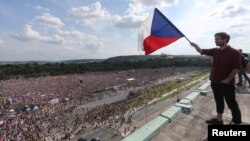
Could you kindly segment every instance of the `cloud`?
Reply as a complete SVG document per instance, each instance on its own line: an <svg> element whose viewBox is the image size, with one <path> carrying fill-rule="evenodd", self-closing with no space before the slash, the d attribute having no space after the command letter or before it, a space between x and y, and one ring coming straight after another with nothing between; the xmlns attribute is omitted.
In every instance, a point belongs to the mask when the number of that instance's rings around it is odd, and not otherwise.
<svg viewBox="0 0 250 141"><path fill-rule="evenodd" d="M139 27L140 24L144 21L146 17L145 16L135 15L126 15L122 17L118 16L115 16L114 19L114 23L116 27L121 28L135 28Z"/></svg>
<svg viewBox="0 0 250 141"><path fill-rule="evenodd" d="M158 0L153 0L155 1L149 0L130 0L128 8L123 16L119 15L115 15L113 16L107 11L105 7L103 7L99 1L89 6L77 7L71 9L67 11L67 16L79 23L81 23L87 25L92 25L103 20L112 20L112 21L116 27L121 28L138 28L138 27L145 19L149 14L148 11L153 11L151 10L155 7L166 7L177 3L179 1L177 0L164 0L166 1Z"/></svg>
<svg viewBox="0 0 250 141"><path fill-rule="evenodd" d="M85 33L78 31L67 31L59 30L58 33L58 35L64 38L64 44L75 45L80 47L83 48L90 50L97 50L103 47L103 43L105 39L104 38L96 37L98 36L89 35Z"/></svg>
<svg viewBox="0 0 250 141"><path fill-rule="evenodd" d="M58 30L58 34L61 36L66 37L81 37L83 33L79 31L68 31Z"/></svg>
<svg viewBox="0 0 250 141"><path fill-rule="evenodd" d="M58 33L58 35L64 39L63 45L66 46L70 47L68 48L67 49L71 51L75 51L77 50L79 54L80 53L87 55L92 54L96 54L104 45L104 43L105 39L97 36L87 34L83 32L77 31L67 31L60 30L56 33Z"/></svg>
<svg viewBox="0 0 250 141"><path fill-rule="evenodd" d="M29 22L25 26L19 33L13 33L9 35L14 38L23 41L38 41L53 44L61 44L64 42L65 42L63 37L56 33L56 32L62 28L63 28L64 24L61 20L61 19L49 13L44 13L40 16L35 16L33 20ZM38 8L42 8L40 7L38 6Z"/></svg>
<svg viewBox="0 0 250 141"><path fill-rule="evenodd" d="M19 33L12 33L11 36L19 40L27 41L34 40L50 43L54 44L58 44L62 43L64 39L58 35L47 36L41 35L38 31L34 30L32 25L28 25L28 23L23 30Z"/></svg>
<svg viewBox="0 0 250 141"><path fill-rule="evenodd" d="M60 18L57 17L49 13L43 13L43 15L41 16L36 16L34 19L34 21L39 23L39 24L50 28L59 29L63 27L64 25Z"/></svg>
<svg viewBox="0 0 250 141"><path fill-rule="evenodd" d="M46 43L58 45L58 44L63 45L75 47L84 49L91 52L93 51L97 51L101 48L103 47L104 41L106 39L98 37L97 36L89 35L79 31L69 31L60 29L58 30L54 30L52 35L52 33L48 35L41 34L39 31L35 30L33 26L28 24L27 24L23 30L19 33L12 33L11 36L12 37L18 40L25 41L38 41Z"/></svg>
<svg viewBox="0 0 250 141"><path fill-rule="evenodd" d="M231 18L230 17L232 18L238 16L240 16L246 13L247 13L248 9L242 6L235 4L227 4L229 5L225 5L219 8L213 12L210 16L216 18L229 18L227 17Z"/></svg>
<svg viewBox="0 0 250 141"><path fill-rule="evenodd" d="M232 17L243 14L247 11L247 9L243 7L239 6L232 5L227 7L226 7L224 12L222 13L222 17Z"/></svg>
<svg viewBox="0 0 250 141"><path fill-rule="evenodd" d="M165 7L170 6L174 4L178 3L179 0L163 0L165 1L159 0L132 0L132 3L136 4L140 4L146 6L150 6Z"/></svg>
<svg viewBox="0 0 250 141"><path fill-rule="evenodd" d="M87 45L85 46L91 49L95 48L99 48L103 47L103 44L104 38L99 38L95 36L89 35L86 35L82 36L83 41L82 39L81 43L84 45L85 44Z"/></svg>
<svg viewBox="0 0 250 141"><path fill-rule="evenodd" d="M0 47L4 45L4 41L0 39Z"/></svg>
<svg viewBox="0 0 250 141"><path fill-rule="evenodd" d="M250 20L248 19L239 19L235 20L235 22L233 22L229 25L228 30L230 31L233 38L237 38L242 37L240 38L247 37L248 37L250 30ZM244 40L243 42L245 42Z"/></svg>
<svg viewBox="0 0 250 141"><path fill-rule="evenodd" d="M195 5L196 9L198 7L206 7L208 3L209 2L211 1L203 0L195 0Z"/></svg>
<svg viewBox="0 0 250 141"><path fill-rule="evenodd" d="M79 22L86 25L92 25L102 20L105 20L110 18L111 17L108 11L103 7L99 1L97 1L97 2L93 4L88 7L78 7L70 9L67 13L67 14L69 17L77 22Z"/></svg>
<svg viewBox="0 0 250 141"><path fill-rule="evenodd" d="M250 23L233 23L233 24L228 27L231 28L242 28L249 27L250 25Z"/></svg>
<svg viewBox="0 0 250 141"><path fill-rule="evenodd" d="M244 37L244 34L242 34L238 32L230 32L231 39L232 37L234 39L240 37Z"/></svg>
<svg viewBox="0 0 250 141"><path fill-rule="evenodd" d="M138 27L146 18L150 13L148 13L148 11L152 11L155 7L167 7L172 5L178 3L178 0L164 0L166 1L158 0L131 0L128 8L125 15L123 16L119 16L117 15L113 17L113 21L116 27L121 28L138 28Z"/></svg>
<svg viewBox="0 0 250 141"><path fill-rule="evenodd" d="M164 8L178 3L179 0L164 0L166 1L158 0L131 0L131 3L130 1L129 6L127 12L129 14L137 14L142 15L143 13L149 9L155 8L156 7L160 8Z"/></svg>
<svg viewBox="0 0 250 141"><path fill-rule="evenodd" d="M220 3L228 1L229 0L213 0L214 3Z"/></svg>
<svg viewBox="0 0 250 141"><path fill-rule="evenodd" d="M50 9L43 7L39 5L36 6L32 8L40 12L49 12L50 10Z"/></svg>

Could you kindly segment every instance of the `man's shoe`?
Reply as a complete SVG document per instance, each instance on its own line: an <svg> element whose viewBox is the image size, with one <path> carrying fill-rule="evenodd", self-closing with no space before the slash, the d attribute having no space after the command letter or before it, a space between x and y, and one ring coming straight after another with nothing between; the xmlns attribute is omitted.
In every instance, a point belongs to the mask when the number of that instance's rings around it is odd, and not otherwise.
<svg viewBox="0 0 250 141"><path fill-rule="evenodd" d="M241 125L241 123L236 123L232 121L226 125Z"/></svg>
<svg viewBox="0 0 250 141"><path fill-rule="evenodd" d="M207 120L206 121L207 124L216 125L223 125L223 121L224 120L220 121L216 118L211 118L213 119Z"/></svg>

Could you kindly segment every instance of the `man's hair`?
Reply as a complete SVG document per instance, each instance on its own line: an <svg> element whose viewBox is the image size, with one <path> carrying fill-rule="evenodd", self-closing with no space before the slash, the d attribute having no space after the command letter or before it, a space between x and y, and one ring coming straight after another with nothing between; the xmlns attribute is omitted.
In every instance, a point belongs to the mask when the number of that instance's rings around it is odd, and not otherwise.
<svg viewBox="0 0 250 141"><path fill-rule="evenodd" d="M222 39L226 39L227 44L228 43L230 39L230 35L225 32L219 32L217 33L213 36L218 36L222 38Z"/></svg>

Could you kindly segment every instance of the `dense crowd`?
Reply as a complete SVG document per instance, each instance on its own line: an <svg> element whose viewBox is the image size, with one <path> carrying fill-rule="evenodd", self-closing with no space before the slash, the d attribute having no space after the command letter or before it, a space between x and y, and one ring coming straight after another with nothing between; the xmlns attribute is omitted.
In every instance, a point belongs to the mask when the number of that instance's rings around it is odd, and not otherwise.
<svg viewBox="0 0 250 141"><path fill-rule="evenodd" d="M81 74L58 76L52 76L33 78L25 78L5 80L0 82L0 140L9 141L13 140L22 141L47 140L47 139L56 140L62 140L58 137L70 137L79 130L84 130L90 127L97 127L103 125L117 125L117 123L122 124L124 120L124 114L135 107L131 107L130 104L124 104L120 105L120 103L125 103L117 101L111 104L97 106L91 109L85 108L79 108L80 106L90 102L94 102L104 98L105 97L112 97L122 90L150 85L154 82L155 83L177 74L183 74L192 70L197 70L200 68L171 68L149 69L143 69L124 71L102 72ZM56 132L58 136L54 136Z"/></svg>

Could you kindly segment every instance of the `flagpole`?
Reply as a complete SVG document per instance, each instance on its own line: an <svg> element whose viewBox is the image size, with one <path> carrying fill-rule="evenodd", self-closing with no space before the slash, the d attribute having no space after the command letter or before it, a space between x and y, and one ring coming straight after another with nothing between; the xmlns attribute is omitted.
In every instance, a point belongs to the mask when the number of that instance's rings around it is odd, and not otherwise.
<svg viewBox="0 0 250 141"><path fill-rule="evenodd" d="M184 36L187 40L190 44L191 42L184 34Z"/></svg>

